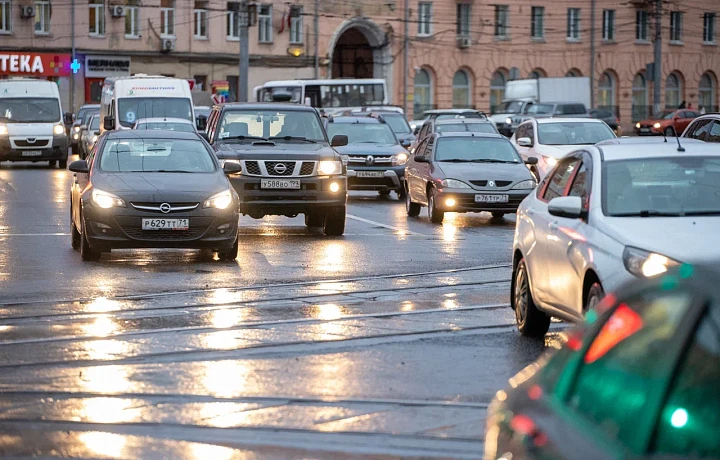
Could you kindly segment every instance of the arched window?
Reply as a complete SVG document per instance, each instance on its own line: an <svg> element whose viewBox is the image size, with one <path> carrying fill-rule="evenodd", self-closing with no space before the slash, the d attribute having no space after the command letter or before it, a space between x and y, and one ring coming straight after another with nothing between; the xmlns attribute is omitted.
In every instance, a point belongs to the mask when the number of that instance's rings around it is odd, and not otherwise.
<svg viewBox="0 0 720 460"><path fill-rule="evenodd" d="M467 72L463 70L459 70L454 75L452 84L453 92L453 108L466 108L471 106L471 97L470 80Z"/></svg>
<svg viewBox="0 0 720 460"><path fill-rule="evenodd" d="M638 73L634 78L632 84L632 121L635 122L648 118L649 114L648 106L647 87L647 83L645 78L642 73Z"/></svg>
<svg viewBox="0 0 720 460"><path fill-rule="evenodd" d="M581 77L582 75L582 73L577 69L571 69L566 73L566 77Z"/></svg>
<svg viewBox="0 0 720 460"><path fill-rule="evenodd" d="M699 84L699 90L698 105L701 110L703 109L707 112L716 111L715 104L716 97L715 80L713 76L709 73L704 73L700 79Z"/></svg>
<svg viewBox="0 0 720 460"><path fill-rule="evenodd" d="M416 119L421 117L425 110L431 109L433 104L432 83L430 73L425 69L420 68L415 74L414 81L414 116Z"/></svg>
<svg viewBox="0 0 720 460"><path fill-rule="evenodd" d="M682 99L682 89L681 80L679 76L675 73L671 73L667 78L666 82L665 95L665 100L666 108L671 109L678 108L681 103Z"/></svg>
<svg viewBox="0 0 720 460"><path fill-rule="evenodd" d="M599 80L598 89L598 107L606 108L616 113L615 106L616 100L615 96L616 90L616 85L614 76L609 72L604 72Z"/></svg>
<svg viewBox="0 0 720 460"><path fill-rule="evenodd" d="M502 71L498 70L493 73L490 83L490 105L491 113L494 113L497 106L499 106L504 98L506 79L505 75Z"/></svg>

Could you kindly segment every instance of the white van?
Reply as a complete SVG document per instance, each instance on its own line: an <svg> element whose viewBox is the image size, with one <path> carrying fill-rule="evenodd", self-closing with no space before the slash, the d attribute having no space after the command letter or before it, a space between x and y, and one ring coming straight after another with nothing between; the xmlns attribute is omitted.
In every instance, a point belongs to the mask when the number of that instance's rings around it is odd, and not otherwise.
<svg viewBox="0 0 720 460"><path fill-rule="evenodd" d="M192 96L188 81L183 79L160 76L150 76L142 74L137 74L130 77L105 78L101 99L101 132L120 129L131 129L138 119L149 118L181 118L195 123Z"/></svg>
<svg viewBox="0 0 720 460"><path fill-rule="evenodd" d="M68 139L66 133L57 82L27 78L16 79L0 80L0 161L48 161L52 168L57 162L63 169L67 167L68 155Z"/></svg>

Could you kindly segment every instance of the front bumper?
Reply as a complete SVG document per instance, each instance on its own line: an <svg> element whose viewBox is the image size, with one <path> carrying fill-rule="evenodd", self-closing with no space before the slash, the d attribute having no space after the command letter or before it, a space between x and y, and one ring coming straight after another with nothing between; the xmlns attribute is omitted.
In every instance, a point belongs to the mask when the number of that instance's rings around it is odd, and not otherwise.
<svg viewBox="0 0 720 460"><path fill-rule="evenodd" d="M641 128L634 127L636 135L641 136L658 136L663 134L663 129L662 127L658 129L653 126L641 126Z"/></svg>
<svg viewBox="0 0 720 460"><path fill-rule="evenodd" d="M535 189L513 190L481 190L455 189L445 188L436 190L435 198L435 202L438 209L447 212L457 212L461 213L470 212L480 212L485 211L494 212L515 213L520 204ZM499 202L492 203L482 202L476 202L476 195L508 195L508 202L503 203ZM452 206L447 205L447 199L454 199L456 204Z"/></svg>
<svg viewBox="0 0 720 460"><path fill-rule="evenodd" d="M128 208L101 209L87 202L82 206L88 241L92 248L102 251L113 249L157 248L204 249L224 250L232 247L237 237L239 214L235 208L226 210L208 209L198 209L191 212L164 213L137 211L128 204ZM183 218L189 219L189 230L142 230L142 218L164 218L168 219Z"/></svg>
<svg viewBox="0 0 720 460"><path fill-rule="evenodd" d="M41 148L13 148L9 136L0 137L0 161L36 161L59 160L67 160L68 156L68 137L64 135L53 135L52 145Z"/></svg>
<svg viewBox="0 0 720 460"><path fill-rule="evenodd" d="M348 166L348 186L349 190L358 190L381 191L391 190L396 191L401 190L404 186L405 165L400 166L384 167L374 167L352 166ZM383 177L358 177L358 172L381 172Z"/></svg>
<svg viewBox="0 0 720 460"><path fill-rule="evenodd" d="M345 207L347 200L347 189L348 185L346 176L319 176L295 178L281 177L260 177L239 175L229 177L230 182L238 194L240 199L239 208L240 213L258 218L268 215L278 215L291 216L310 213L321 213L336 207ZM261 189L261 179L299 179L302 187L298 190L278 189ZM336 183L340 186L337 192L330 191L331 183Z"/></svg>

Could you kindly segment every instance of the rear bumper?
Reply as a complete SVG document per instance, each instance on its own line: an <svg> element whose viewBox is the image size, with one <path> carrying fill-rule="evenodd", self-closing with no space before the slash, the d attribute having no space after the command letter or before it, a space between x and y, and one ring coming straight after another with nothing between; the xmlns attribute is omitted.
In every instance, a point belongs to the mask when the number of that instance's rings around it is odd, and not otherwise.
<svg viewBox="0 0 720 460"><path fill-rule="evenodd" d="M379 167L352 167L352 169L348 169L348 186L349 190L362 190L379 191L392 190L397 191L403 188L405 169L405 165L387 168ZM363 177L358 177L358 172L365 172L382 173L382 177L373 178Z"/></svg>
<svg viewBox="0 0 720 460"><path fill-rule="evenodd" d="M485 211L494 212L515 213L520 204L533 190L482 191L478 190L474 190L470 191L458 189L440 189L436 191L435 200L436 206L441 210L447 212L481 212ZM499 202L494 203L476 202L476 195L508 195L508 201L503 203ZM453 207L446 204L448 199L454 199L456 203Z"/></svg>
<svg viewBox="0 0 720 460"><path fill-rule="evenodd" d="M59 160L67 160L68 156L68 138L64 135L54 136L52 142L52 146L41 148L12 148L10 141L8 137L0 138L0 161L36 161Z"/></svg>

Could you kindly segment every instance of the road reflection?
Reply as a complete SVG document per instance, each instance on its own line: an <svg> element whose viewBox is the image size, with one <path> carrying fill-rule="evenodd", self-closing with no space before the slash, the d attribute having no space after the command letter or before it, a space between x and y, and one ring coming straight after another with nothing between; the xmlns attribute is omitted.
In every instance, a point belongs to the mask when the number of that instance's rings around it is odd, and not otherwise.
<svg viewBox="0 0 720 460"><path fill-rule="evenodd" d="M101 432L86 432L78 435L78 439L92 452L96 454L109 457L120 458L124 457L124 451L126 444L126 437L121 435Z"/></svg>
<svg viewBox="0 0 720 460"><path fill-rule="evenodd" d="M108 366L97 366L84 368L78 375L76 382L79 388L88 392L110 394L116 394L131 391L132 385L129 379L129 371L126 366L114 365Z"/></svg>
<svg viewBox="0 0 720 460"><path fill-rule="evenodd" d="M201 394L206 394L217 397L237 397L246 394L246 388L248 379L253 371L246 363L237 361L209 361L198 364L196 376L204 388L198 389ZM259 388L253 388L253 392L257 393L263 391Z"/></svg>
<svg viewBox="0 0 720 460"><path fill-rule="evenodd" d="M320 259L318 266L319 270L325 272L336 272L341 271L345 268L344 251L344 244L337 242L331 242L326 244L322 250L322 256Z"/></svg>
<svg viewBox="0 0 720 460"><path fill-rule="evenodd" d="M235 457L235 452L233 449L221 446L192 443L190 447L191 458L196 459L229 460Z"/></svg>

